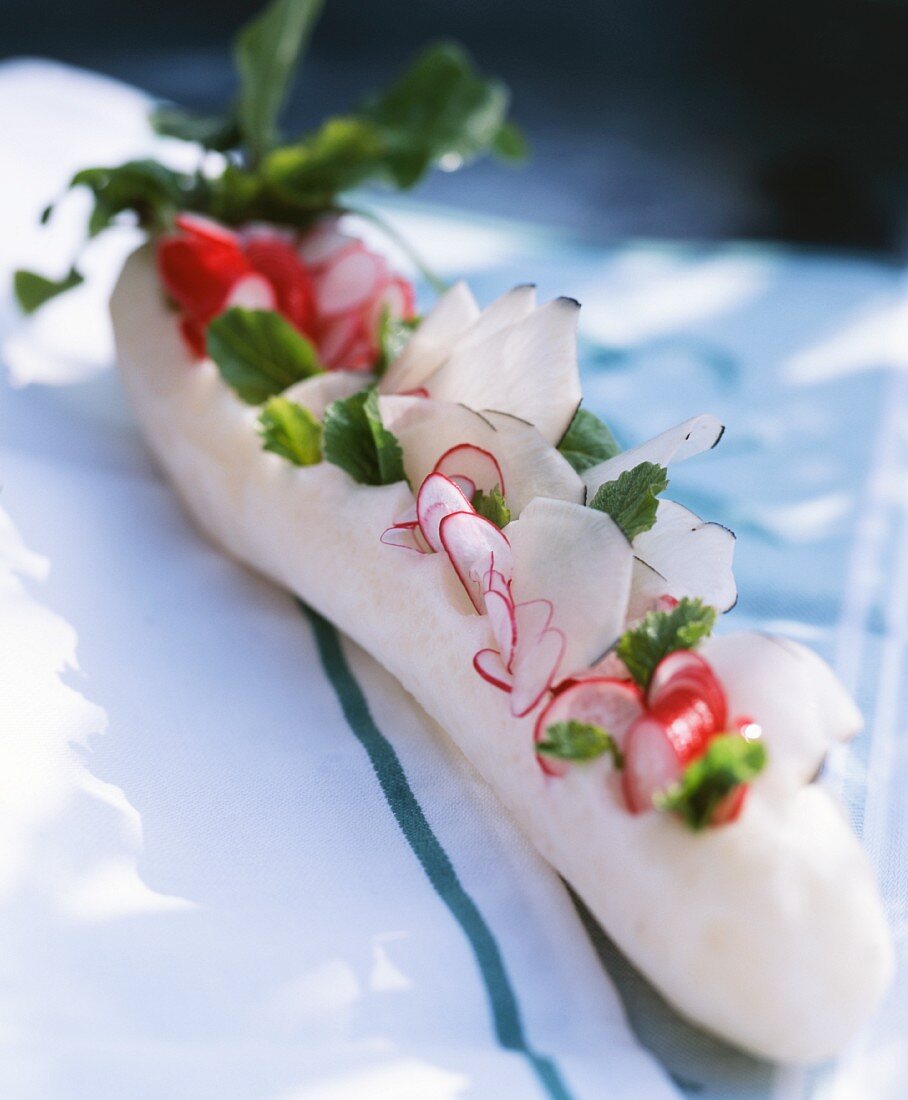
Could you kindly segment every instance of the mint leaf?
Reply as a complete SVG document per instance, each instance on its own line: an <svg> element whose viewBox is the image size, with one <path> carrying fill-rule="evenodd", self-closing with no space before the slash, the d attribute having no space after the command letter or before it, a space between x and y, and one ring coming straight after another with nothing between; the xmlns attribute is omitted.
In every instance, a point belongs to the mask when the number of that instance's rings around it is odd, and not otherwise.
<svg viewBox="0 0 908 1100"><path fill-rule="evenodd" d="M413 333L419 326L421 318L417 317L407 319L393 318L390 312L387 308L382 311L379 327L378 338L380 351L378 360L376 364L376 373L380 376L395 359L400 355Z"/></svg>
<svg viewBox="0 0 908 1100"><path fill-rule="evenodd" d="M624 472L615 480L601 484L588 506L608 514L630 540L653 527L656 521L658 504L657 495L668 487L667 471L664 467L648 462L644 462Z"/></svg>
<svg viewBox="0 0 908 1100"><path fill-rule="evenodd" d="M321 461L322 425L310 410L282 397L271 397L264 406L259 418L259 427L264 450L277 454L298 466L315 465Z"/></svg>
<svg viewBox="0 0 908 1100"><path fill-rule="evenodd" d="M14 292L21 309L27 314L34 312L42 305L56 296L79 285L84 282L84 278L74 266L63 279L54 280L28 270L20 269L15 272L13 280Z"/></svg>
<svg viewBox="0 0 908 1100"><path fill-rule="evenodd" d="M207 329L207 351L218 367L223 378L243 400L250 404L257 405L280 393L294 383L322 371L313 344L302 335L280 314L266 310L252 310L234 307L215 318Z"/></svg>
<svg viewBox="0 0 908 1100"><path fill-rule="evenodd" d="M567 431L558 446L560 452L577 472L581 473L587 469L620 453L621 449L608 426L592 413L581 408L576 413Z"/></svg>
<svg viewBox="0 0 908 1100"><path fill-rule="evenodd" d="M234 59L240 80L237 114L240 131L252 165L257 165L278 140L277 123L300 55L303 51L322 7L322 0L272 0L271 4L238 34L234 48Z"/></svg>
<svg viewBox="0 0 908 1100"><path fill-rule="evenodd" d="M136 160L116 167L91 168L80 171L72 179L69 187L85 186L94 194L95 205L89 221L89 235L94 236L108 227L117 215L127 210L136 213L140 224L147 227L164 227L179 210L195 208L198 202L198 190L205 185L199 179L172 170L152 160Z"/></svg>
<svg viewBox="0 0 908 1100"><path fill-rule="evenodd" d="M546 730L546 739L537 743L536 752L556 758L576 762L586 762L597 758L605 753L610 753L616 768L620 769L624 766L623 756L613 736L597 725L578 721L573 719L552 724Z"/></svg>
<svg viewBox="0 0 908 1100"><path fill-rule="evenodd" d="M226 151L238 146L240 138L238 126L233 113L225 115L203 115L170 105L160 105L152 110L149 119L153 129L160 135L198 144L204 148L215 151Z"/></svg>
<svg viewBox="0 0 908 1100"><path fill-rule="evenodd" d="M696 832L712 823L717 808L736 788L753 780L766 766L767 754L764 745L758 741L749 741L734 732L715 737L709 744L705 753L686 767L678 783L656 801L657 808L676 813Z"/></svg>
<svg viewBox="0 0 908 1100"><path fill-rule="evenodd" d="M504 527L511 521L511 513L500 490L497 485L487 494L480 490L475 493L472 503L474 510L500 528Z"/></svg>
<svg viewBox="0 0 908 1100"><path fill-rule="evenodd" d="M405 480L401 448L395 436L383 426L379 412L377 390L367 390L333 402L326 411L324 421L324 451L326 459L344 470L359 483L378 486Z"/></svg>
<svg viewBox="0 0 908 1100"><path fill-rule="evenodd" d="M615 651L626 666L631 676L644 691L648 688L654 670L664 657L677 650L692 649L711 632L716 620L716 611L699 600L685 597L670 611L651 612L636 626L625 633L618 641Z"/></svg>

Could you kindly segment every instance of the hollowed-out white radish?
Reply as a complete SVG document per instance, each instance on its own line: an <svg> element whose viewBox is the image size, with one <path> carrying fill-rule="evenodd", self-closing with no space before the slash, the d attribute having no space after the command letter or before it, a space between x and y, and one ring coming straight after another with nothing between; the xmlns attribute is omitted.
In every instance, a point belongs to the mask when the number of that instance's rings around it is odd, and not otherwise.
<svg viewBox="0 0 908 1100"><path fill-rule="evenodd" d="M591 497L604 482L615 480L624 472L643 462L650 462L666 467L671 463L683 460L715 446L721 438L724 428L720 421L710 414L701 414L666 431L639 446L623 452L588 469L581 475Z"/></svg>
<svg viewBox="0 0 908 1100"><path fill-rule="evenodd" d="M507 538L495 524L470 510L447 515L442 519L439 529L440 540L453 565L456 572L474 607L481 615L484 611L484 579L490 570L498 571L506 578L510 578L513 571L511 548Z"/></svg>
<svg viewBox="0 0 908 1100"><path fill-rule="evenodd" d="M439 534L440 525L445 518L455 512L472 511L472 506L460 488L452 481L441 474L431 474L423 482L418 491L416 503L418 525L423 536L431 549L437 552L442 550L442 544Z"/></svg>
<svg viewBox="0 0 908 1100"><path fill-rule="evenodd" d="M553 625L563 630L567 640L561 669L566 676L586 669L602 656L624 630L634 553L624 535L607 515L574 503L538 498L527 505L519 519L506 527L513 554L513 598L518 605L544 596L554 607Z"/></svg>
<svg viewBox="0 0 908 1100"><path fill-rule="evenodd" d="M737 592L732 565L736 539L733 532L721 525L703 521L691 511L672 501L664 500L658 504L656 525L637 536L633 542L636 555L663 576L667 581L666 593L676 597L698 597L719 611L726 611L736 603Z"/></svg>
<svg viewBox="0 0 908 1100"><path fill-rule="evenodd" d="M422 387L424 380L439 367L449 355L458 337L470 328L480 316L480 311L466 283L459 281L448 289L425 316L399 356L389 366L380 383L380 391L387 394L400 393Z"/></svg>
<svg viewBox="0 0 908 1100"><path fill-rule="evenodd" d="M558 692L541 713L535 727L535 742L546 740L548 728L557 723L572 721L598 726L613 737L620 747L623 743L627 730L643 713L643 699L639 689L633 682L606 677L579 680ZM566 761L540 754L538 758L544 770L553 775L563 775L571 765Z"/></svg>
<svg viewBox="0 0 908 1100"><path fill-rule="evenodd" d="M570 423L581 399L576 348L576 330L579 305L572 300L560 298L539 307L522 320L497 331L482 341L458 346L440 368L422 382L434 399L465 403L472 408L496 410L514 415L532 424L549 443L557 445Z"/></svg>

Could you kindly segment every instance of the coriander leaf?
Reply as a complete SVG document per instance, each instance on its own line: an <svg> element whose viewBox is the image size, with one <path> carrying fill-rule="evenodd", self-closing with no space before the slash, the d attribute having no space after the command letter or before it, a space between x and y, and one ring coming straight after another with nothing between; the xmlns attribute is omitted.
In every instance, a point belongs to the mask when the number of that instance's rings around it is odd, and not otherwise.
<svg viewBox="0 0 908 1100"><path fill-rule="evenodd" d="M581 473L587 469L620 453L621 449L608 426L592 413L581 408L576 413L567 431L558 446L560 452L577 472Z"/></svg>
<svg viewBox="0 0 908 1100"><path fill-rule="evenodd" d="M617 769L624 768L623 756L613 736L597 725L571 719L550 725L546 730L546 739L537 743L536 748L537 752L556 758L577 762L586 762L597 758L605 753L610 754Z"/></svg>
<svg viewBox="0 0 908 1100"><path fill-rule="evenodd" d="M651 529L656 521L658 503L657 495L668 487L667 471L664 467L648 462L644 462L624 472L615 480L601 485L588 505L609 515L630 540Z"/></svg>
<svg viewBox="0 0 908 1100"><path fill-rule="evenodd" d="M313 344L302 335L280 314L266 310L252 310L234 307L215 318L209 325L207 333L207 351L218 367L224 379L242 399L250 404L260 404L296 382L322 371Z"/></svg>
<svg viewBox="0 0 908 1100"><path fill-rule="evenodd" d="M303 51L322 7L322 0L272 0L271 4L238 34L234 49L234 61L241 81L237 107L239 127L252 164L257 165L278 140L277 124L300 55Z"/></svg>
<svg viewBox="0 0 908 1100"><path fill-rule="evenodd" d="M472 503L474 510L500 528L504 527L511 521L511 513L500 490L496 484L488 494L480 490L475 493Z"/></svg>
<svg viewBox="0 0 908 1100"><path fill-rule="evenodd" d="M93 168L82 170L73 177L69 187L86 186L94 195L95 205L89 221L89 235L94 236L106 229L117 215L127 210L135 212L142 226L163 226L180 210L192 208L197 204L197 190L201 185L197 179L174 171L152 160L136 160L111 168Z"/></svg>
<svg viewBox="0 0 908 1100"><path fill-rule="evenodd" d="M263 449L278 454L298 466L315 465L321 461L322 425L310 410L282 397L271 397L264 406L259 418L259 427L263 442Z"/></svg>
<svg viewBox="0 0 908 1100"><path fill-rule="evenodd" d="M764 769L767 761L766 748L758 741L749 741L735 733L719 735L710 742L704 755L690 763L685 769L678 783L656 801L658 809L678 813L689 827L697 832L713 822L716 811L724 800L738 787L751 781Z"/></svg>
<svg viewBox="0 0 908 1100"><path fill-rule="evenodd" d="M160 135L198 144L204 148L215 151L227 151L238 145L240 138L237 123L233 113L225 115L203 115L170 105L160 105L151 111L150 120L153 129Z"/></svg>
<svg viewBox="0 0 908 1100"><path fill-rule="evenodd" d="M376 391L362 391L347 398L334 401L326 411L324 421L324 448L325 458L342 469L361 484L378 486L405 479L400 446L395 436L382 425L378 409L378 396Z"/></svg>
<svg viewBox="0 0 908 1100"><path fill-rule="evenodd" d="M632 677L643 690L647 689L654 670L663 658L674 651L693 648L711 633L716 620L716 611L699 600L685 597L672 610L651 612L636 626L625 633L618 641L615 652L624 663Z"/></svg>
<svg viewBox="0 0 908 1100"><path fill-rule="evenodd" d="M66 276L59 280L54 280L28 270L20 269L15 272L13 281L15 295L22 310L27 314L34 312L42 305L56 296L81 284L85 279L76 268L72 267Z"/></svg>

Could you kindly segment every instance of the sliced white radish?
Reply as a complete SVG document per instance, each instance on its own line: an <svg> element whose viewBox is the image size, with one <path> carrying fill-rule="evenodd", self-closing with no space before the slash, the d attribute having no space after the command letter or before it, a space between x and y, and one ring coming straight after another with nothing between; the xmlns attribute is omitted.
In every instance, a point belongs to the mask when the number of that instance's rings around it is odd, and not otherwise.
<svg viewBox="0 0 908 1100"><path fill-rule="evenodd" d="M316 279L315 286L316 302L319 312L326 317L336 317L365 306L374 294L385 272L385 264L382 258L364 249L344 251Z"/></svg>
<svg viewBox="0 0 908 1100"><path fill-rule="evenodd" d="M416 552L422 554L427 552L426 548L421 544L418 528L410 525L393 525L385 530L380 537L380 542L388 546Z"/></svg>
<svg viewBox="0 0 908 1100"><path fill-rule="evenodd" d="M613 457L586 470L581 476L591 497L602 484L616 479L624 472L643 462L650 462L666 467L672 462L681 461L716 446L725 430L719 419L709 414L701 414L665 431L647 442Z"/></svg>
<svg viewBox="0 0 908 1100"><path fill-rule="evenodd" d="M514 609L515 629L523 648L532 646L551 625L554 614L554 606L551 600L544 598L540 598L513 605Z"/></svg>
<svg viewBox="0 0 908 1100"><path fill-rule="evenodd" d="M422 387L424 380L439 367L449 354L457 338L476 322L481 313L466 283L460 281L448 289L425 316L399 356L387 369L380 383L381 393L400 393Z"/></svg>
<svg viewBox="0 0 908 1100"><path fill-rule="evenodd" d="M538 718L535 731L536 742L546 739L549 728L556 723L572 721L598 726L613 737L620 747L623 743L627 730L643 713L643 699L639 688L631 682L607 677L600 677L577 681L555 695ZM553 775L563 775L571 765L566 761L540 754L539 761L544 770Z"/></svg>
<svg viewBox="0 0 908 1100"><path fill-rule="evenodd" d="M553 684L562 661L565 648L565 634L557 628L548 628L528 647L522 646L518 634L518 651L515 655L510 705L512 713L517 717L523 717L538 705Z"/></svg>
<svg viewBox="0 0 908 1100"><path fill-rule="evenodd" d="M276 298L274 290L270 282L262 276L257 274L249 274L242 277L235 282L228 293L223 304L224 310L236 307L254 310L273 310L276 306Z"/></svg>
<svg viewBox="0 0 908 1100"><path fill-rule="evenodd" d="M440 474L431 474L423 482L418 491L416 502L417 517L420 531L431 549L437 552L443 549L439 533L440 525L444 518L455 512L472 511L472 506L460 488L448 478Z"/></svg>
<svg viewBox="0 0 908 1100"><path fill-rule="evenodd" d="M318 374L294 384L284 391L282 396L308 409L317 419L322 419L329 405L335 401L344 399L357 393L369 385L372 376L362 372L332 371Z"/></svg>
<svg viewBox="0 0 908 1100"><path fill-rule="evenodd" d="M624 629L634 555L625 536L607 515L574 503L538 498L526 506L519 519L505 529L513 551L513 593L516 604L544 597L554 604L554 625L565 631L567 642L562 668L567 676L587 669L612 645Z"/></svg>
<svg viewBox="0 0 908 1100"><path fill-rule="evenodd" d="M652 529L637 536L633 542L636 555L663 576L667 582L667 593L677 598L696 597L720 611L728 611L736 602L737 592L732 565L735 546L735 534L722 525L703 521L691 511L672 501L659 501L656 523Z"/></svg>
<svg viewBox="0 0 908 1100"><path fill-rule="evenodd" d="M514 518L533 497L544 496L582 502L584 491L581 480L561 454L530 425L514 417L494 412L477 412L463 405L411 397L388 395L379 398L383 425L395 434L403 450L404 466L411 484L420 484L429 473L434 471L470 477L477 489L487 491L499 484Z"/></svg>
<svg viewBox="0 0 908 1100"><path fill-rule="evenodd" d="M669 583L663 575L635 556L632 574L631 591L627 611L627 624L634 624L650 612L662 609L662 602L669 593Z"/></svg>
<svg viewBox="0 0 908 1100"><path fill-rule="evenodd" d="M511 692L511 676L504 666L501 655L497 650L489 648L481 650L474 655L473 662L474 667L481 677L500 690Z"/></svg>
<svg viewBox="0 0 908 1100"><path fill-rule="evenodd" d="M475 608L481 615L484 611L484 579L491 570L496 570L509 579L513 571L511 548L507 538L497 526L471 510L447 515L441 522L439 530L440 539L462 584Z"/></svg>
<svg viewBox="0 0 908 1100"><path fill-rule="evenodd" d="M498 462L494 455L489 451L469 443L461 443L447 450L436 462L435 471L453 479L457 477L468 477L475 489L488 492L497 486L503 495L505 491L505 480Z"/></svg>
<svg viewBox="0 0 908 1100"><path fill-rule="evenodd" d="M581 395L577 363L576 332L579 305L571 299L560 298L541 306L522 320L498 331L479 343L465 342L462 350L458 347L434 374L422 381L433 398L453 402L461 402L475 409L490 409L512 414L530 423L553 445L559 442L570 423L579 404Z"/></svg>
<svg viewBox="0 0 908 1100"><path fill-rule="evenodd" d="M536 287L531 284L523 284L515 287L498 298L485 308L473 324L460 335L451 348L451 352L460 354L484 341L500 331L522 321L530 315L536 307Z"/></svg>
<svg viewBox="0 0 908 1100"><path fill-rule="evenodd" d="M810 650L794 641L753 632L743 632L707 639L698 650L708 662L724 686L731 719L747 716L760 726L768 754L767 778L804 783L812 780L830 747L853 736L863 728L862 718L854 703L827 665Z"/></svg>

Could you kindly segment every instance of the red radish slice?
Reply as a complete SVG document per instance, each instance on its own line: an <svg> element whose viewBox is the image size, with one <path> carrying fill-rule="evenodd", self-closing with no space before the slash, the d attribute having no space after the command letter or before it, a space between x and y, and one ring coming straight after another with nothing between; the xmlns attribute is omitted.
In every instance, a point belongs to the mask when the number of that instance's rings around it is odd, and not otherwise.
<svg viewBox="0 0 908 1100"><path fill-rule="evenodd" d="M237 236L228 229L212 219L197 214L181 213L174 218L174 223L177 228L209 242L237 246Z"/></svg>
<svg viewBox="0 0 908 1100"><path fill-rule="evenodd" d="M457 475L449 475L449 479L462 491L466 498L472 502L472 500L476 492L476 484L469 478Z"/></svg>
<svg viewBox="0 0 908 1100"><path fill-rule="evenodd" d="M418 542L418 530L415 526L403 525L396 525L386 529L380 537L380 542L385 545L416 552L422 554L427 552Z"/></svg>
<svg viewBox="0 0 908 1100"><path fill-rule="evenodd" d="M551 623L554 611L553 603L545 598L516 604L514 608L516 627L521 646L528 648L533 645L548 628Z"/></svg>
<svg viewBox="0 0 908 1100"><path fill-rule="evenodd" d="M369 309L368 316L368 323L371 330L377 332L383 317L386 313L392 319L411 319L414 314L415 299L413 289L410 283L399 277L391 277L381 292L374 299Z"/></svg>
<svg viewBox="0 0 908 1100"><path fill-rule="evenodd" d="M535 731L535 742L544 740L551 725L572 720L598 726L613 736L619 746L623 744L627 730L643 715L643 699L639 688L631 682L605 677L576 682L558 692L538 718ZM538 759L543 770L552 775L564 775L570 765L567 761L540 755Z"/></svg>
<svg viewBox="0 0 908 1100"><path fill-rule="evenodd" d="M333 259L338 258L342 251L360 247L360 243L353 237L340 231L334 221L324 222L302 238L299 247L299 253L302 259L307 265L316 270L324 266Z"/></svg>
<svg viewBox="0 0 908 1100"><path fill-rule="evenodd" d="M361 335L362 329L361 320L357 315L340 317L326 325L318 342L319 355L324 365L331 369L340 367L353 346Z"/></svg>
<svg viewBox="0 0 908 1100"><path fill-rule="evenodd" d="M511 547L506 537L494 523L476 514L472 509L447 515L441 522L439 530L440 540L475 608L480 615L484 612L483 581L491 569L501 572L508 579L512 572Z"/></svg>
<svg viewBox="0 0 908 1100"><path fill-rule="evenodd" d="M743 811L747 799L749 788L749 784L741 784L732 790L715 808L710 823L713 827L730 824L737 820Z"/></svg>
<svg viewBox="0 0 908 1100"><path fill-rule="evenodd" d="M509 583L506 577L499 571L491 567L483 579L484 592L494 591L498 592L511 604L513 604Z"/></svg>
<svg viewBox="0 0 908 1100"><path fill-rule="evenodd" d="M417 397L425 399L429 399L429 391L424 387L418 387L404 392L399 396Z"/></svg>
<svg viewBox="0 0 908 1100"><path fill-rule="evenodd" d="M316 280L316 301L319 312L326 317L336 317L365 306L375 292L384 273L384 260L362 248L342 253Z"/></svg>
<svg viewBox="0 0 908 1100"><path fill-rule="evenodd" d="M253 273L251 266L235 242L215 242L184 235L172 234L161 237L156 250L158 271L166 292L187 315L202 323L206 323L223 310L225 300L234 284L243 277Z"/></svg>
<svg viewBox="0 0 908 1100"><path fill-rule="evenodd" d="M648 706L653 710L658 710L665 700L678 691L688 691L701 697L710 709L716 729L724 729L727 723L728 710L725 692L709 664L698 654L690 650L680 650L666 656L655 669L647 693Z"/></svg>
<svg viewBox="0 0 908 1100"><path fill-rule="evenodd" d="M496 458L490 451L471 444L462 443L446 451L438 460L435 466L435 472L442 473L449 477L456 475L467 477L474 483L474 487L488 493L496 486L505 494L505 483L501 468Z"/></svg>
<svg viewBox="0 0 908 1100"><path fill-rule="evenodd" d="M314 286L311 274L302 262L293 247L285 240L273 234L252 236L245 244L245 252L256 271L266 277L275 292L279 310L299 331L308 332L312 324L314 313Z"/></svg>
<svg viewBox="0 0 908 1100"><path fill-rule="evenodd" d="M499 646L501 660L506 668L510 669L518 635L514 608L509 599L496 590L490 590L485 593L484 601L485 611L488 616L493 636Z"/></svg>
<svg viewBox="0 0 908 1100"><path fill-rule="evenodd" d="M483 649L474 654L473 663L475 669L483 679L502 691L511 692L511 678L504 666L499 652L492 649Z"/></svg>
<svg viewBox="0 0 908 1100"><path fill-rule="evenodd" d="M529 649L521 651L519 657L514 663L513 683L511 695L511 712L517 717L523 717L536 707L552 685L565 648L565 636L561 630L549 629L540 635Z"/></svg>
<svg viewBox="0 0 908 1100"><path fill-rule="evenodd" d="M418 492L416 504L419 527L430 548L437 552L442 550L442 542L438 532L443 520L453 513L458 513L471 508L471 504L460 488L449 479L440 474L431 474L423 482Z"/></svg>
<svg viewBox="0 0 908 1100"><path fill-rule="evenodd" d="M653 709L631 727L627 736L623 787L629 809L634 813L644 812L653 808L655 796L663 793L678 780L687 764L703 754L710 740L718 731L710 706L694 691L681 687L664 695L657 709Z"/></svg>
<svg viewBox="0 0 908 1100"><path fill-rule="evenodd" d="M277 304L275 292L268 280L264 276L257 274L249 274L241 278L232 286L225 299L223 305L224 310L236 307L254 310L274 310Z"/></svg>

